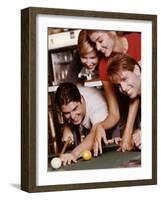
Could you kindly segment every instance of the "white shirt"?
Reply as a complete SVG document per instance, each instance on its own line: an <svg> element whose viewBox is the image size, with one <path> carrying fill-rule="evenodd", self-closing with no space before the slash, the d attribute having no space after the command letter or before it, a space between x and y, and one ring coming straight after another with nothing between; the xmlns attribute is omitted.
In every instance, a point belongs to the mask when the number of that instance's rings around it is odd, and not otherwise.
<svg viewBox="0 0 161 200"><path fill-rule="evenodd" d="M82 96L84 97L86 105L86 114L84 120L83 119L82 124L85 128L89 129L95 124L102 121L106 118L108 114L108 110L106 100L104 94L103 96L103 92L98 90L99 89L93 88L83 87L79 86L78 88Z"/></svg>

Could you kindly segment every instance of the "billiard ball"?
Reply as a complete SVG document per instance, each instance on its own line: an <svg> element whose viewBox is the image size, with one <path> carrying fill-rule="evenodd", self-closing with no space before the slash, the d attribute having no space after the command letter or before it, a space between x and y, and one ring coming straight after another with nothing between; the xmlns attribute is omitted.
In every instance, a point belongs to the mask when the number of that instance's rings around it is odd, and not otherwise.
<svg viewBox="0 0 161 200"><path fill-rule="evenodd" d="M56 157L51 160L51 164L52 168L57 169L61 167L62 163L60 158Z"/></svg>
<svg viewBox="0 0 161 200"><path fill-rule="evenodd" d="M90 160L92 157L92 155L90 151L88 150L84 150L82 153L82 158L85 160Z"/></svg>

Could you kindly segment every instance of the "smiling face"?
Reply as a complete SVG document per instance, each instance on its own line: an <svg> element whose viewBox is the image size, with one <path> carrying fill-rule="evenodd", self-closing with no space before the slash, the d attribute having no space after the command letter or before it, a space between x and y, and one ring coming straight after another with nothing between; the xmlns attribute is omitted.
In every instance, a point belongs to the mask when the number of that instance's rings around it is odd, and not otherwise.
<svg viewBox="0 0 161 200"><path fill-rule="evenodd" d="M77 125L81 124L82 120L83 121L85 114L85 106L84 101L82 96L81 101L82 102L76 102L72 101L69 103L65 105L62 105L61 108L62 113L64 117L68 122L69 123L73 123L71 124Z"/></svg>
<svg viewBox="0 0 161 200"><path fill-rule="evenodd" d="M89 33L89 37L92 42L95 43L96 49L101 52L106 56L104 57L109 57L113 51L114 47L114 43L115 43L114 37L115 33L114 32L100 31L94 31Z"/></svg>
<svg viewBox="0 0 161 200"><path fill-rule="evenodd" d="M125 70L117 73L118 74L113 75L112 80L113 84L114 84L119 88L120 92L126 95L131 99L135 98L136 97L141 94L141 75L139 66L136 65L134 68L134 71Z"/></svg>
<svg viewBox="0 0 161 200"><path fill-rule="evenodd" d="M97 68L98 62L98 57L96 51L95 52L94 50L90 52L83 55L80 55L80 59L83 65L90 70L93 70L91 71L95 70L96 66Z"/></svg>

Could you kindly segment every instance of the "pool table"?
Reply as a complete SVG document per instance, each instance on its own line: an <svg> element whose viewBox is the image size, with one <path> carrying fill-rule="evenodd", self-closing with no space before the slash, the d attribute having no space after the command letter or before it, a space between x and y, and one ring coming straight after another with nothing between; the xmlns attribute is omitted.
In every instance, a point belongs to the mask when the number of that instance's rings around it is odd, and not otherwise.
<svg viewBox="0 0 161 200"><path fill-rule="evenodd" d="M57 169L53 169L50 164L50 162L53 157L49 158L49 162L48 169L50 171L59 171L74 170L78 170L97 169L118 168L121 167L139 167L141 164L141 151L136 150L128 152L120 152L116 151L118 147L115 145L106 145L103 149L103 154L98 156L99 157L91 157L93 158L87 161L83 160L82 158L77 161L77 163L73 163L70 165L62 166L61 168Z"/></svg>

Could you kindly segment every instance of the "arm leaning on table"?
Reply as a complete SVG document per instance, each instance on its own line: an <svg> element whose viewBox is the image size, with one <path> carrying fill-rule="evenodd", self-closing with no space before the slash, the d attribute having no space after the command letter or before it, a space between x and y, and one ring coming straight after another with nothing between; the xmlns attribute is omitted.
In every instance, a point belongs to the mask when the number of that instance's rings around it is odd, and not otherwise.
<svg viewBox="0 0 161 200"><path fill-rule="evenodd" d="M68 165L66 164L70 165L72 161L76 163L77 161L81 156L82 151L85 149L91 150L92 149L95 136L95 131L97 124L96 124L91 128L90 132L82 142L77 146L69 153L67 153L60 155L60 159L62 160L63 165Z"/></svg>
<svg viewBox="0 0 161 200"><path fill-rule="evenodd" d="M108 142L106 138L106 134L105 130L109 129L116 125L118 122L120 118L120 115L119 108L113 84L110 83L110 81L102 81L104 90L107 103L108 109L108 115L105 120L104 119L101 123L100 122L96 128L96 132L94 144L93 148L94 152L94 156L97 156L99 151L100 153L101 155L102 153L102 146L101 141L103 140L106 145Z"/></svg>
<svg viewBox="0 0 161 200"><path fill-rule="evenodd" d="M123 134L122 139L120 143L120 148L118 150L123 152L127 151L131 151L134 147L134 143L132 139L133 128L134 126L135 121L139 106L140 102L140 99L138 98L134 98L136 99L130 99L129 106L128 116L125 128Z"/></svg>

